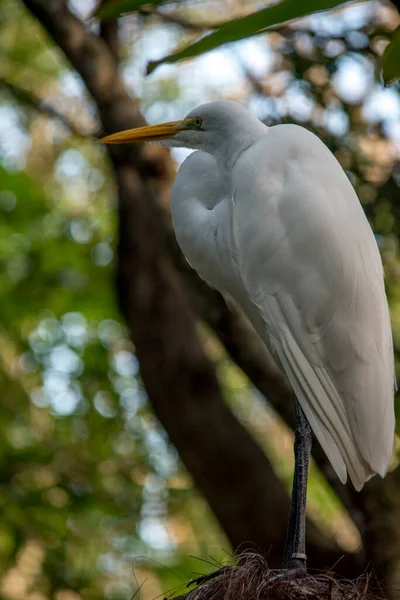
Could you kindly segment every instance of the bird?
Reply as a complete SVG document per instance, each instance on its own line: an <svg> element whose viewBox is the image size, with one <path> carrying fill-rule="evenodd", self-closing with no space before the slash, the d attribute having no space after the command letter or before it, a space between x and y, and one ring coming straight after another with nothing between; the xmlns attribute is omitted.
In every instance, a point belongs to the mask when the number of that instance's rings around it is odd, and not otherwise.
<svg viewBox="0 0 400 600"><path fill-rule="evenodd" d="M381 258L375 237L352 185L337 159L320 138L304 127L293 124L266 125L238 102L221 100L200 105L181 120L118 132L99 140L107 144L152 142L167 146L194 149L179 168L172 188L170 201L173 228L179 245L190 264L202 278L243 311L283 372L293 391L296 420L294 452L295 464L290 512L282 567L306 570L305 524L308 471L313 431L340 480L345 485L348 475L357 491L375 474L386 475L393 452L395 424L394 404L395 380L392 333Z"/></svg>

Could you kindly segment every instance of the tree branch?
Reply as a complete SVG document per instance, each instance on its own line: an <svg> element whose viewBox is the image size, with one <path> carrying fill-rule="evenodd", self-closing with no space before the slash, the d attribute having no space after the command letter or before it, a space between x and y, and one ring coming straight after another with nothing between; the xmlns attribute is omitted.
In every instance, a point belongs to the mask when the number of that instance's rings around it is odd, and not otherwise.
<svg viewBox="0 0 400 600"><path fill-rule="evenodd" d="M28 90L9 82L4 78L0 76L0 87L5 89L19 102L31 108L36 112L43 114L51 118L56 120L69 129L71 133L82 138L86 138L96 134L95 132L87 133L82 130L67 117L58 111L50 104L29 90Z"/></svg>
<svg viewBox="0 0 400 600"><path fill-rule="evenodd" d="M66 2L62 0L23 0L24 4L32 14L39 20L82 78L88 90L98 107L105 133L109 133L129 127L134 122L138 126L146 123L140 112L136 100L127 94L126 89L118 71L118 61L115 55L103 40L86 29L81 21L69 11ZM119 153L124 154L127 158L132 155L140 156L140 146L133 146L132 148L120 147Z"/></svg>

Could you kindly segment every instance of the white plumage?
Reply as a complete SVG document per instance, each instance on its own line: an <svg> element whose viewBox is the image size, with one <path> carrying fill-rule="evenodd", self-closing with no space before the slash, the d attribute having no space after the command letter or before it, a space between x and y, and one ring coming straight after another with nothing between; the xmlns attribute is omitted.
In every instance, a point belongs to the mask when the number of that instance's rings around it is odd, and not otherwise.
<svg viewBox="0 0 400 600"><path fill-rule="evenodd" d="M335 157L317 137L302 127L284 124L268 128L244 108L233 102L221 101L200 106L181 121L121 132L104 139L106 143L153 141L201 150L190 155L180 168L171 193L172 220L178 242L190 263L204 279L241 307L284 371L311 426L343 484L348 473L356 489L361 489L366 480L375 473L386 474L392 453L394 436L394 373L392 336L381 261L376 241L353 188ZM304 561L303 543L289 541L288 552ZM297 530L304 532L305 488L301 483L303 525L293 512Z"/></svg>
<svg viewBox="0 0 400 600"><path fill-rule="evenodd" d="M335 157L317 137L305 129L294 125L280 125L268 128L236 103L218 102L202 106L188 114L188 119L200 118L202 128L175 134L171 145L201 148L205 151L192 153L179 169L171 195L172 219L178 242L190 263L206 281L239 304L284 371L314 432L342 482L349 476L358 491L375 472L385 476L392 455L394 431L394 377L392 336L381 261L376 241L353 188Z"/></svg>

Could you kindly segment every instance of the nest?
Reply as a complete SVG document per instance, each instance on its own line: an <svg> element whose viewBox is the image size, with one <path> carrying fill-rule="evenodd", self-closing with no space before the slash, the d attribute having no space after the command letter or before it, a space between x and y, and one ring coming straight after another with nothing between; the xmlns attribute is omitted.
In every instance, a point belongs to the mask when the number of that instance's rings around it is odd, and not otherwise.
<svg viewBox="0 0 400 600"><path fill-rule="evenodd" d="M255 554L247 554L240 558L238 565L226 566L218 570L215 577L205 576L197 579L197 586L186 594L175 598L181 600L385 600L384 596L371 590L370 579L367 575L353 581L337 579L330 573L312 575L294 570L274 570L268 569L266 561L262 556Z"/></svg>

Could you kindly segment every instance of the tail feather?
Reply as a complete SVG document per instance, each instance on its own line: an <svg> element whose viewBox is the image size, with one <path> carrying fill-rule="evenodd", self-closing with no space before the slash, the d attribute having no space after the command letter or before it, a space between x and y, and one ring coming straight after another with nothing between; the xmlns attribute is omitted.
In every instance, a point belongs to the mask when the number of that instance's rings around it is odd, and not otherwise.
<svg viewBox="0 0 400 600"><path fill-rule="evenodd" d="M348 419L343 402L326 372L321 368L313 368L288 330L281 340L278 352L279 358L305 414L316 436L342 483L346 482L348 473L356 490L360 490L368 479L376 473L363 457L348 423Z"/></svg>

